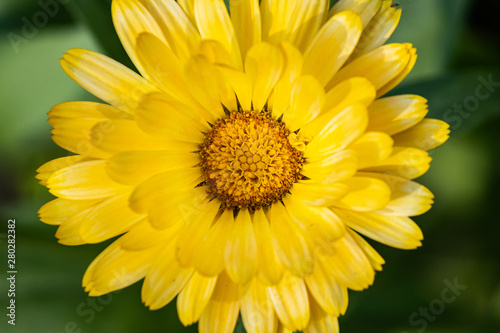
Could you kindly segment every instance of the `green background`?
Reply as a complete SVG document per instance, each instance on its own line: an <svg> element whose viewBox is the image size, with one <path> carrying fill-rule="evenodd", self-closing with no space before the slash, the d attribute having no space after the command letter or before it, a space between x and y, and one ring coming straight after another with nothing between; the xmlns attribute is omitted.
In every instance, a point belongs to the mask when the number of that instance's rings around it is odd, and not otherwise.
<svg viewBox="0 0 500 333"><path fill-rule="evenodd" d="M350 304L346 315L340 319L341 332L432 333L500 333L500 214L498 210L500 178L499 171L500 87L494 87L489 97L461 112L454 108L475 101L476 87L481 84L480 77L500 82L499 1L435 0L402 0L403 19L392 41L414 43L420 55L415 69L394 93L416 93L430 99L430 117L447 120L453 129L449 142L432 153L433 163L429 172L419 180L436 194L436 204L430 212L415 219L425 234L424 247L413 251L403 251L376 244L375 248L387 259L384 270L377 275L374 285L365 292L350 292ZM51 200L51 196L34 178L36 168L50 159L68 155L51 141L46 112L57 103L74 100L93 100L91 96L67 77L59 66L58 60L66 49L77 47L102 52L130 65L112 27L108 0L66 0L55 15L35 31L22 31L26 19L32 22L42 9L37 0L0 0L0 204L1 232L0 332L93 332L196 332L196 327L184 328L177 319L174 302L159 311L149 311L140 302L140 282L122 291L96 299L88 297L79 285L86 267L107 244L68 247L58 244L54 236L56 228L39 222L36 212L40 206ZM17 324L14 328L6 323L6 225L8 219L16 219L17 245ZM468 287L443 309L439 307L446 281ZM431 307L427 320L418 313ZM13 33L23 38L12 44ZM239 323L236 332L245 332Z"/></svg>

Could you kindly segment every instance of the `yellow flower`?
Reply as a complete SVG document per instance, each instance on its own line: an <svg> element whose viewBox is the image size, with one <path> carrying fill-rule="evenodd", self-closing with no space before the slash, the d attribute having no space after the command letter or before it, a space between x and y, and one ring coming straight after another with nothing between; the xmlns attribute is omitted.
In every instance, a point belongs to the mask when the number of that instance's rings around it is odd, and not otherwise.
<svg viewBox="0 0 500 333"><path fill-rule="evenodd" d="M62 245L97 243L121 235L90 264L82 283L91 296L101 295L130 285L144 278L141 298L150 309L159 309L177 297L177 307L181 323L189 325L199 321L199 332L233 332L240 312L246 329L249 333L290 332L338 332L337 317L347 310L347 289L360 290L368 288L384 261L360 234L396 248L411 249L420 246L423 234L410 217L424 213L431 207L433 195L424 187L411 180L427 172L431 158L426 151L441 145L448 138L448 125L438 120L424 119L428 109L424 97L409 95L380 98L408 75L416 60L416 51L411 44L384 44L397 26L401 12L388 0L340 0L330 11L328 0L261 0L230 0L230 16L222 0L113 0L113 18L120 40L142 76L102 55L87 50L71 49L60 62L69 77L106 103L70 102L55 106L49 113L55 143L76 154L51 161L40 168L38 178L57 198L40 209L41 221L59 226L56 235Z"/></svg>

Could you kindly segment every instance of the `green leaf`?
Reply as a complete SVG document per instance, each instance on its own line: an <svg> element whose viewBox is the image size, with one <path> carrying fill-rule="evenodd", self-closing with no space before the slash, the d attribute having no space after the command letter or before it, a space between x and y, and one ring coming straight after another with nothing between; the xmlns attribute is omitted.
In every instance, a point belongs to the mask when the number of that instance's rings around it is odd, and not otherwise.
<svg viewBox="0 0 500 333"><path fill-rule="evenodd" d="M415 94L420 95L429 100L429 113L427 117L439 119L443 120L450 124L450 128L453 135L468 132L489 119L500 115L500 77L498 69L493 68L489 71L485 70L444 75L437 78L394 89L389 95L406 94Z"/></svg>

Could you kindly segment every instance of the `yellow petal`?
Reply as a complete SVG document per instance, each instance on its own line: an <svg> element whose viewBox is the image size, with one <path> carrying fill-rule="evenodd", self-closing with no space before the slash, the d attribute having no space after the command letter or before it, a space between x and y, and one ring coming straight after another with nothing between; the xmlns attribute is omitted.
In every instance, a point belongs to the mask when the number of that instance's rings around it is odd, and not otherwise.
<svg viewBox="0 0 500 333"><path fill-rule="evenodd" d="M396 248L405 249L413 249L420 246L423 235L419 227L408 217L394 216L387 216L375 213L367 212L362 213L350 211L348 212L337 209L335 211L346 225L360 233L379 242Z"/></svg>
<svg viewBox="0 0 500 333"><path fill-rule="evenodd" d="M151 207L148 211L148 219L152 226L157 230L161 230L165 228L170 228L174 225L180 223L187 223L191 218L197 214L204 201L207 200L207 196L206 189L201 187L190 190L179 191L168 193L158 197L152 202Z"/></svg>
<svg viewBox="0 0 500 333"><path fill-rule="evenodd" d="M106 120L98 123L93 127L90 135L92 144L96 147L104 151L112 153L118 153L126 151L150 151L171 149L172 143L167 140L160 137L155 137L147 134L139 128L136 122L132 120L114 119L112 120Z"/></svg>
<svg viewBox="0 0 500 333"><path fill-rule="evenodd" d="M448 140L450 131L448 124L440 120L426 118L416 125L404 131L393 136L396 146L412 147L427 151L436 148Z"/></svg>
<svg viewBox="0 0 500 333"><path fill-rule="evenodd" d="M192 99L189 93L189 88L184 77L183 65L171 49L157 37L149 33L141 33L138 37L136 44L138 58L141 62L144 69L149 75L153 82L166 93L186 103L190 102Z"/></svg>
<svg viewBox="0 0 500 333"><path fill-rule="evenodd" d="M396 96L379 99L372 103L368 108L369 114L369 122L367 130L384 132L391 135L401 132L420 122L424 118L428 111L427 100L419 96L413 95L399 95L401 96Z"/></svg>
<svg viewBox="0 0 500 333"><path fill-rule="evenodd" d="M177 310L180 321L182 322L184 326L188 326L198 321L209 302L216 284L218 276L212 277L204 277L196 271L180 293L177 299Z"/></svg>
<svg viewBox="0 0 500 333"><path fill-rule="evenodd" d="M175 258L175 242L171 241L167 246L163 245L163 250L158 253L155 259L151 258L153 262L147 272L142 289L142 300L152 311L160 308L171 302L184 287L194 273L194 269L186 269L179 266Z"/></svg>
<svg viewBox="0 0 500 333"><path fill-rule="evenodd" d="M351 10L359 14L362 20L363 24L363 28L365 28L377 12L381 6L382 0L339 0L331 9L329 13L329 17L330 17L342 11Z"/></svg>
<svg viewBox="0 0 500 333"><path fill-rule="evenodd" d="M338 240L329 248L324 248L318 260L323 262L325 271L329 274L333 274L340 283L350 289L359 291L365 289L373 283L375 272L370 261L358 244L348 232L342 238ZM333 211L337 214L338 210Z"/></svg>
<svg viewBox="0 0 500 333"><path fill-rule="evenodd" d="M314 41L305 52L304 61L304 73L312 75L316 77L323 87L327 84L342 66L352 53L362 32L362 23L359 15L351 11L346 11L335 15L325 24L317 35Z"/></svg>
<svg viewBox="0 0 500 333"><path fill-rule="evenodd" d="M283 325L288 329L294 332L294 331L303 330L309 322L310 315L309 302L308 296L304 280L296 277L290 274L287 274L278 285L269 287L267 289L268 294L273 304L278 317Z"/></svg>
<svg viewBox="0 0 500 333"><path fill-rule="evenodd" d="M340 315L345 313L348 303L348 297L347 288L344 286L324 267L324 263L320 260L318 260L318 264L314 272L304 279L310 292L314 298L314 299L322 309L325 312L332 316L337 317ZM326 332L331 332L327 330Z"/></svg>
<svg viewBox="0 0 500 333"><path fill-rule="evenodd" d="M135 188L130 198L130 205L136 212L145 213L150 208L155 199L165 194L171 194L182 191L186 191L191 189L201 182L201 170L198 168L190 168L186 169L178 169L164 172L153 177L144 182Z"/></svg>
<svg viewBox="0 0 500 333"><path fill-rule="evenodd" d="M54 106L48 114L50 118L48 122L55 128L51 131L53 140L60 146L65 149L80 155L97 158L105 158L110 155L98 149L90 142L90 133L95 124L111 117L127 117L129 116L116 108L109 105L92 102L67 102Z"/></svg>
<svg viewBox="0 0 500 333"><path fill-rule="evenodd" d="M290 191L293 195L304 204L308 206L321 206L325 207L331 206L346 194L348 190L348 186L344 184L338 183L331 184L317 183L306 181L302 181L298 183L295 183Z"/></svg>
<svg viewBox="0 0 500 333"><path fill-rule="evenodd" d="M392 155L388 158L374 166L368 167L363 171L377 172L399 176L409 179L414 179L424 174L429 168L432 159L427 152L416 148L398 147L394 147Z"/></svg>
<svg viewBox="0 0 500 333"><path fill-rule="evenodd" d="M283 267L279 261L275 252L272 241L269 223L262 209L254 211L253 222L253 226L257 244L257 251L259 274L259 280L268 285L272 285L276 284L281 280L284 271Z"/></svg>
<svg viewBox="0 0 500 333"><path fill-rule="evenodd" d="M177 2L181 7L193 23L195 23L194 8L194 4L195 0L177 0Z"/></svg>
<svg viewBox="0 0 500 333"><path fill-rule="evenodd" d="M186 105L175 100L162 93L153 93L145 96L141 101L136 111L136 120L139 127L146 133L157 135L172 141L184 141L196 143L202 142L204 138L203 131L208 132L210 129L209 125L201 118L200 114L196 112L196 109L191 109Z"/></svg>
<svg viewBox="0 0 500 333"><path fill-rule="evenodd" d="M127 189L127 187L112 180L107 174L105 168L106 161L97 160L93 161L83 162L60 170L51 175L47 182L47 186L52 194L65 199L99 199L118 194Z"/></svg>
<svg viewBox="0 0 500 333"><path fill-rule="evenodd" d="M175 242L181 228L181 224L177 224L168 228L161 230L154 228L146 217L133 226L127 233L120 237L121 247L128 251L140 251L162 244L166 244L171 242Z"/></svg>
<svg viewBox="0 0 500 333"><path fill-rule="evenodd" d="M309 323L305 331L309 333L322 333L326 332L333 333L339 333L339 328L337 316L333 316L327 313L317 304L313 301L311 301L311 318Z"/></svg>
<svg viewBox="0 0 500 333"><path fill-rule="evenodd" d="M218 279L210 302L201 316L198 327L200 333L210 333L214 332L221 333L233 333L237 322L240 307L239 305L239 301L241 297L238 286L232 282L226 274L221 274Z"/></svg>
<svg viewBox="0 0 500 333"><path fill-rule="evenodd" d="M265 286L261 284L256 280L254 280L245 296L241 300L241 315L245 328L248 333L275 333L278 325L278 321L272 304L268 296Z"/></svg>
<svg viewBox="0 0 500 333"><path fill-rule="evenodd" d="M417 53L416 55L417 50L415 48L411 48L409 52L410 54L409 53L410 58L403 70L399 73L391 80L381 88L378 91L378 97L385 95L386 93L390 91L395 87L410 73L414 66L416 62L417 58Z"/></svg>
<svg viewBox="0 0 500 333"><path fill-rule="evenodd" d="M47 181L51 175L60 170L74 165L80 162L87 160L87 159L79 155L71 155L73 156L68 156L55 159L48 162L44 164L36 170L37 173L36 178L40 180L41 185L47 186Z"/></svg>
<svg viewBox="0 0 500 333"><path fill-rule="evenodd" d="M253 89L252 82L249 76L245 73L241 71L225 66L218 66L219 71L234 91L234 94L236 94L237 99L243 110L251 110L252 102Z"/></svg>
<svg viewBox="0 0 500 333"><path fill-rule="evenodd" d="M253 108L258 111L262 110L267 102L268 98L281 75L283 68L284 60L283 55L279 48L268 43L263 42L255 45L248 51L245 61L245 71L249 76L253 84Z"/></svg>
<svg viewBox="0 0 500 333"><path fill-rule="evenodd" d="M213 39L221 42L232 57L233 66L237 68L242 68L242 63L241 56L236 33L235 32L225 5L223 0L198 0L194 2L194 12L198 28L203 39Z"/></svg>
<svg viewBox="0 0 500 333"><path fill-rule="evenodd" d="M97 97L110 104L126 112L133 114L139 100L145 94L156 90L149 82L134 72L123 65L105 56L95 52L79 49L70 49L63 57L60 62L62 67L69 77L81 86Z"/></svg>
<svg viewBox="0 0 500 333"><path fill-rule="evenodd" d="M252 225L251 217L247 209L242 209L236 218L232 232L228 239L228 240L225 250L225 255L226 271L228 275L234 283L244 285L251 281L255 276L257 268L257 258L256 254L257 250L257 244Z"/></svg>
<svg viewBox="0 0 500 333"><path fill-rule="evenodd" d="M41 221L48 224L53 225L60 225L76 214L89 208L95 205L100 202L100 199L90 200L73 200L57 198L58 199L53 200L42 206L38 212Z"/></svg>
<svg viewBox="0 0 500 333"><path fill-rule="evenodd" d="M289 108L286 109L283 115L283 121L287 126L290 131L295 131L317 117L323 106L325 98L325 93L323 88L313 76L302 76L291 86Z"/></svg>
<svg viewBox="0 0 500 333"><path fill-rule="evenodd" d="M354 150L345 150L334 154L322 160L310 163L305 163L300 173L315 182L326 183L331 183L351 177L355 174L358 168L358 155ZM359 158L363 158L360 154Z"/></svg>
<svg viewBox="0 0 500 333"><path fill-rule="evenodd" d="M330 112L318 118L318 120L325 120L324 126L319 133L311 133L307 127L304 128L304 133L313 135L313 140L307 145L306 156L312 163L325 158L343 149L349 144L360 136L364 131L368 123L368 114L365 107L359 104L356 104L333 116Z"/></svg>
<svg viewBox="0 0 500 333"><path fill-rule="evenodd" d="M272 240L276 255L285 268L297 276L304 276L310 274L314 268L314 260L311 241L308 235L301 231L289 215L284 206L280 203L276 203L271 206L270 213L270 221Z"/></svg>
<svg viewBox="0 0 500 333"><path fill-rule="evenodd" d="M390 37L396 28L401 18L401 10L394 6L392 0L388 1L383 1L381 6L375 15L364 29L355 51L353 53L352 58L355 58L372 50L384 44Z"/></svg>
<svg viewBox="0 0 500 333"><path fill-rule="evenodd" d="M361 236L351 229L348 228L347 231L353 238L366 255L372 266L375 270L380 271L382 270L382 265L385 264L385 261L375 249Z"/></svg>
<svg viewBox="0 0 500 333"><path fill-rule="evenodd" d="M195 100L210 112L214 119L222 118L225 115L221 104L221 96L227 92L223 91L230 85L223 78L222 74L218 72L216 66L208 61L204 55L198 55L190 58L185 67L185 77L191 93ZM226 105L226 107L231 107L230 105Z"/></svg>
<svg viewBox="0 0 500 333"><path fill-rule="evenodd" d="M232 210L226 210L208 231L200 242L197 255L193 257L192 263L198 272L206 276L214 276L219 274L225 269L225 250L234 227L235 223Z"/></svg>
<svg viewBox="0 0 500 333"><path fill-rule="evenodd" d="M161 248L155 247L142 251L126 251L120 247L119 241L115 241L98 256L89 266L83 278L83 285L91 297L100 296L113 291L124 288L138 281L143 278L151 265L153 259Z"/></svg>
<svg viewBox="0 0 500 333"><path fill-rule="evenodd" d="M374 85L378 92L377 96L380 96L389 91L385 88L393 84L395 80L400 78L400 75L406 74L407 68L411 63L416 51L411 44L389 44L380 47L357 58L337 73L327 86L327 91L342 81L354 77L365 77Z"/></svg>
<svg viewBox="0 0 500 333"><path fill-rule="evenodd" d="M200 40L200 35L195 26L191 20L182 9L177 2L173 1L144 0L143 2L151 15L155 18L156 22L162 31L168 43L172 50L182 62L186 61Z"/></svg>
<svg viewBox="0 0 500 333"><path fill-rule="evenodd" d="M181 230L178 238L176 252L176 257L182 267L188 267L192 266L192 263L196 256L209 255L206 253L201 253L199 250L201 242L205 236L209 231L210 227L216 218L218 218L218 214L220 209L220 204L216 199L207 203L200 204L200 205L192 210L192 216Z"/></svg>
<svg viewBox="0 0 500 333"><path fill-rule="evenodd" d="M143 218L143 216L132 211L128 206L129 191L120 195L112 197L78 215L78 217L81 221L79 232L82 239L87 243L98 243L123 233L129 230Z"/></svg>
<svg viewBox="0 0 500 333"><path fill-rule="evenodd" d="M359 176L370 177L382 180L387 183L391 190L391 195L390 202L382 209L376 212L377 213L385 215L402 216L415 216L420 215L428 211L432 205L434 196L427 188L415 182L410 181L404 178L399 177L386 174L370 173L360 173Z"/></svg>
<svg viewBox="0 0 500 333"><path fill-rule="evenodd" d="M288 33L288 28L292 19L297 6L299 5L299 2L292 0L262 0L261 3L262 27L262 40L275 44L277 44L283 41L288 41L287 35Z"/></svg>
<svg viewBox="0 0 500 333"><path fill-rule="evenodd" d="M392 153L394 141L392 139L388 134L380 132L367 132L361 136L358 140L355 141L347 148L356 152L358 157L358 168L360 169L375 165L388 158Z"/></svg>
<svg viewBox="0 0 500 333"><path fill-rule="evenodd" d="M341 182L349 187L347 194L339 200L339 203L335 205L357 211L372 211L381 209L387 205L390 199L391 193L389 186L381 180L369 177L353 177Z"/></svg>
<svg viewBox="0 0 500 333"><path fill-rule="evenodd" d="M261 17L259 5L259 0L230 0L229 5L231 16L232 25L233 25L235 33L238 39L242 57L244 59L247 52L253 45L261 42L262 27L261 26Z"/></svg>
<svg viewBox="0 0 500 333"><path fill-rule="evenodd" d="M193 167L199 163L199 156L194 153L169 151L126 151L128 152L119 153L107 160L106 169L111 178L120 183L131 185L137 185L157 174L176 169L183 169Z"/></svg>
<svg viewBox="0 0 500 333"><path fill-rule="evenodd" d="M324 113L334 109L339 112L352 105L357 104L361 104L367 108L375 99L376 95L376 90L372 83L365 78L361 77L354 77L341 82L326 93L324 108Z"/></svg>

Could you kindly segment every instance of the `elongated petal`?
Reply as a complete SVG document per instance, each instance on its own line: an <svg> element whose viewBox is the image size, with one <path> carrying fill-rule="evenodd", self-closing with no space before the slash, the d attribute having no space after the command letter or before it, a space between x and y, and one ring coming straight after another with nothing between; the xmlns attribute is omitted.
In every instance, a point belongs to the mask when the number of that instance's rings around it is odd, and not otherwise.
<svg viewBox="0 0 500 333"><path fill-rule="evenodd" d="M51 175L47 182L47 186L52 194L62 198L71 199L96 199L103 198L120 193L127 187L114 181L107 175L105 168L106 161L101 160L93 161L83 162L60 170Z"/></svg>
<svg viewBox="0 0 500 333"><path fill-rule="evenodd" d="M290 107L284 112L283 120L286 124L288 129L291 131L295 131L317 117L323 107L325 96L323 88L313 76L301 76L292 86L290 92Z"/></svg>
<svg viewBox="0 0 500 333"><path fill-rule="evenodd" d="M362 234L379 242L394 247L404 249L413 249L421 245L421 241L423 237L422 233L419 227L408 217L388 216L369 212L365 213L352 212L345 212L336 208L335 212L343 220L346 225Z"/></svg>
<svg viewBox="0 0 500 333"><path fill-rule="evenodd" d="M222 215L208 231L200 242L197 255L193 259L193 264L200 273L206 276L214 276L219 274L225 269L225 250L235 225L233 214L232 210L226 210Z"/></svg>
<svg viewBox="0 0 500 333"><path fill-rule="evenodd" d="M378 48L357 58L338 72L333 79L327 86L327 91L342 81L352 77L357 77L359 76L367 78L374 85L378 92L377 97L385 94L389 85L393 86L394 80L398 80L406 72L407 68L411 63L416 51L411 44L388 44Z"/></svg>
<svg viewBox="0 0 500 333"><path fill-rule="evenodd" d="M115 155L107 161L106 169L111 178L121 183L131 185L137 185L157 174L176 169L180 169L193 167L199 163L199 157L195 154L186 152L164 151L128 151Z"/></svg>
<svg viewBox="0 0 500 333"><path fill-rule="evenodd" d="M339 280L335 278L335 276L329 273L327 269L324 266L323 260L318 260L318 264L314 272L304 279L308 288L308 289L322 310L332 316L336 317L342 314L344 314L347 308L348 298L347 288L341 284Z"/></svg>
<svg viewBox="0 0 500 333"><path fill-rule="evenodd" d="M190 168L188 169L177 169L161 173L149 179L137 187L134 190L130 198L130 205L135 211L143 213L149 209L156 198L160 197L165 194L172 194L181 191L186 191L195 187L201 180L201 170L198 168Z"/></svg>
<svg viewBox="0 0 500 333"><path fill-rule="evenodd" d="M251 110L252 104L253 87L252 82L248 74L238 70L225 66L218 66L219 71L227 81L234 91L236 95L237 99L243 110Z"/></svg>
<svg viewBox="0 0 500 333"><path fill-rule="evenodd" d="M390 202L383 209L376 212L384 215L403 216L415 216L420 215L426 212L430 209L433 202L433 194L425 187L415 182L413 182L401 177L386 174L370 173L359 173L360 176L370 177L382 180L388 184L391 190L391 195Z"/></svg>
<svg viewBox="0 0 500 333"><path fill-rule="evenodd" d="M362 23L359 15L351 11L347 11L335 15L325 24L317 35L314 41L305 52L304 63L304 73L312 75L316 77L321 85L325 86L342 66L349 57L354 49L361 34L362 28Z"/></svg>
<svg viewBox="0 0 500 333"><path fill-rule="evenodd" d="M127 233L120 237L121 247L128 251L140 251L162 244L173 242L175 242L181 228L181 223L162 230L159 230L153 227L146 217L133 226Z"/></svg>
<svg viewBox="0 0 500 333"><path fill-rule="evenodd" d="M334 115L332 118L328 119L332 115L328 113L317 119L322 119L326 120L323 129L318 133L314 133L308 132L308 127L304 128L305 133L313 135L313 139L307 146L306 156L311 162L315 162L333 154L344 148L350 143L360 136L364 131L368 123L368 114L365 107L359 104L356 104L339 113Z"/></svg>
<svg viewBox="0 0 500 333"><path fill-rule="evenodd" d="M143 216L132 211L128 206L128 201L129 191L120 195L112 197L108 199L88 210L78 215L81 222L79 232L82 239L87 243L98 243L123 233L129 230L143 218Z"/></svg>
<svg viewBox="0 0 500 333"><path fill-rule="evenodd" d="M195 26L188 16L175 1L167 1L145 0L143 2L150 13L155 19L171 49L182 62L186 61L200 40L200 35Z"/></svg>
<svg viewBox="0 0 500 333"><path fill-rule="evenodd" d="M297 276L304 276L311 273L314 268L314 259L312 251L311 241L308 235L303 232L296 226L283 205L279 203L271 205L270 220L272 239L277 256L282 264L290 271Z"/></svg>
<svg viewBox="0 0 500 333"><path fill-rule="evenodd" d="M440 120L426 118L416 125L404 131L393 136L396 146L411 147L427 151L436 148L448 140L450 131L448 124Z"/></svg>
<svg viewBox="0 0 500 333"><path fill-rule="evenodd" d="M347 185L340 183L328 184L320 183L316 183L308 181L303 181L295 184L291 190L292 195L297 197L302 203L308 206L320 206L327 207L333 205L347 193L349 187Z"/></svg>
<svg viewBox="0 0 500 333"><path fill-rule="evenodd" d="M133 114L139 100L146 93L156 90L150 83L134 72L123 65L105 56L95 52L81 49L71 49L65 54L61 60L61 65L68 76L81 86L100 99L129 113Z"/></svg>
<svg viewBox="0 0 500 333"><path fill-rule="evenodd" d="M348 179L341 182L349 187L347 194L339 200L339 204L335 205L358 211L369 211L378 210L384 208L389 202L391 194L390 187L383 181L369 177L355 177Z"/></svg>
<svg viewBox="0 0 500 333"><path fill-rule="evenodd" d="M370 81L362 77L354 77L341 82L333 88L326 94L324 108L324 113L335 109L339 112L352 105L357 104L361 104L367 108L375 99L376 95L376 89Z"/></svg>
<svg viewBox="0 0 500 333"><path fill-rule="evenodd" d="M303 280L288 273L281 281L278 285L269 287L267 289L268 294L273 303L276 312L282 324L288 329L294 332L294 331L303 330L309 322L310 314L309 301L305 284Z"/></svg>
<svg viewBox="0 0 500 333"><path fill-rule="evenodd" d="M273 285L278 283L282 278L284 271L283 267L279 261L274 249L269 223L262 209L254 211L253 221L253 225L255 237L256 237L259 275L259 279L267 285Z"/></svg>
<svg viewBox="0 0 500 333"><path fill-rule="evenodd" d="M257 269L257 259L256 255L257 249L257 245L250 215L247 209L245 209L240 211L234 223L234 227L226 245L225 252L226 272L233 282L244 285L253 279Z"/></svg>
<svg viewBox="0 0 500 333"><path fill-rule="evenodd" d="M177 309L180 321L186 326L188 326L198 321L210 300L217 281L217 276L213 277L205 277L197 272L195 272L189 281L180 293L177 299Z"/></svg>
<svg viewBox="0 0 500 333"><path fill-rule="evenodd" d="M255 44L249 51L245 60L245 71L249 76L253 84L253 108L258 111L262 110L267 102L269 95L270 95L282 72L284 60L283 55L279 48L268 43Z"/></svg>
<svg viewBox="0 0 500 333"><path fill-rule="evenodd" d="M229 4L232 24L236 35L238 39L242 57L244 59L246 54L251 47L256 44L261 42L262 29L261 24L261 17L259 5L259 0L231 0Z"/></svg>
<svg viewBox="0 0 500 333"><path fill-rule="evenodd" d="M147 134L139 128L136 122L132 120L118 119L112 119L99 122L92 128L90 136L91 141L94 146L106 152L113 153L117 153L134 150L137 151L150 151L171 149L174 145L166 139L160 137L156 137Z"/></svg>
<svg viewBox="0 0 500 333"><path fill-rule="evenodd" d="M60 225L76 214L89 208L94 206L101 201L100 199L88 200L75 200L58 198L49 202L40 208L38 212L41 221L48 224L53 225Z"/></svg>
<svg viewBox="0 0 500 333"><path fill-rule="evenodd" d="M353 53L352 58L355 58L372 50L384 44L390 37L396 28L401 18L401 10L394 6L392 0L390 1L382 1L380 8L364 29L355 51Z"/></svg>
<svg viewBox="0 0 500 333"><path fill-rule="evenodd" d="M86 158L79 155L71 155L73 156L68 156L55 159L48 162L44 164L36 170L37 173L36 178L40 180L41 185L47 186L47 180L56 172L60 170L74 165L87 160Z"/></svg>
<svg viewBox="0 0 500 333"><path fill-rule="evenodd" d="M148 269L142 290L142 301L152 310L159 309L172 301L183 288L194 273L194 269L186 269L179 266L175 258L175 242L171 241L168 245L164 246L163 250L159 253L149 269Z"/></svg>
<svg viewBox="0 0 500 333"><path fill-rule="evenodd" d="M311 318L306 330L309 333L321 333L325 332L334 333L339 333L339 328L337 316L333 316L327 313L323 310L321 306L312 301L311 302Z"/></svg>
<svg viewBox="0 0 500 333"><path fill-rule="evenodd" d="M380 132L367 132L361 136L358 140L355 141L347 148L356 152L358 157L358 168L360 169L375 165L388 158L392 153L394 141L392 139L388 134Z"/></svg>
<svg viewBox="0 0 500 333"><path fill-rule="evenodd" d="M242 63L238 40L225 5L222 0L195 0L194 5L194 10L197 26L203 39L213 39L221 42L232 57L233 66L237 68L242 68Z"/></svg>
<svg viewBox="0 0 500 333"><path fill-rule="evenodd" d="M339 0L331 9L329 13L329 17L346 10L351 10L359 14L362 20L364 29L367 26L377 12L381 6L382 0Z"/></svg>
<svg viewBox="0 0 500 333"><path fill-rule="evenodd" d="M147 95L142 99L136 111L136 120L140 128L147 133L154 134L173 141L184 141L196 143L202 142L204 137L202 131L207 131L211 128L200 116L195 110L191 110L187 105L178 102L161 93L156 93Z"/></svg>
<svg viewBox="0 0 500 333"><path fill-rule="evenodd" d="M386 262L377 251L361 236L354 231L348 227L347 231L363 251L367 257L370 262L372 266L376 271L382 271L382 265Z"/></svg>
<svg viewBox="0 0 500 333"><path fill-rule="evenodd" d="M297 1L287 0L262 0L261 3L262 27L262 40L275 44L285 41L288 41L287 34L288 28L293 17L295 10L299 3Z"/></svg>
<svg viewBox="0 0 500 333"><path fill-rule="evenodd" d="M399 176L409 179L414 179L424 174L429 168L432 159L427 152L416 148L394 147L392 155L388 158L375 165L364 169L365 171L378 172Z"/></svg>
<svg viewBox="0 0 500 333"><path fill-rule="evenodd" d="M367 130L384 132L391 135L401 132L420 122L424 118L428 111L427 100L419 96L413 95L399 95L401 96L396 96L379 99L371 104L368 109L369 113L369 122Z"/></svg>
<svg viewBox="0 0 500 333"><path fill-rule="evenodd" d="M239 301L241 297L238 285L234 284L227 275L223 273L219 277L210 301L202 315L199 322L199 333L206 333L218 332L223 333L233 333L237 322L240 307L240 303Z"/></svg>
<svg viewBox="0 0 500 333"><path fill-rule="evenodd" d="M358 155L355 151L349 150L345 150L334 154L322 160L315 162L305 164L300 172L313 181L323 183L331 183L354 176L358 168Z"/></svg>
<svg viewBox="0 0 500 333"><path fill-rule="evenodd" d="M153 258L161 248L155 247L142 251L127 251L120 247L119 239L113 243L100 254L89 266L83 278L83 285L91 297L100 296L113 291L124 288L142 279L151 265Z"/></svg>
<svg viewBox="0 0 500 333"><path fill-rule="evenodd" d="M267 291L265 286L261 284L256 280L254 280L246 294L241 300L241 315L245 328L248 333L275 333L278 325L278 320L274 311L274 308L272 303L268 296Z"/></svg>

